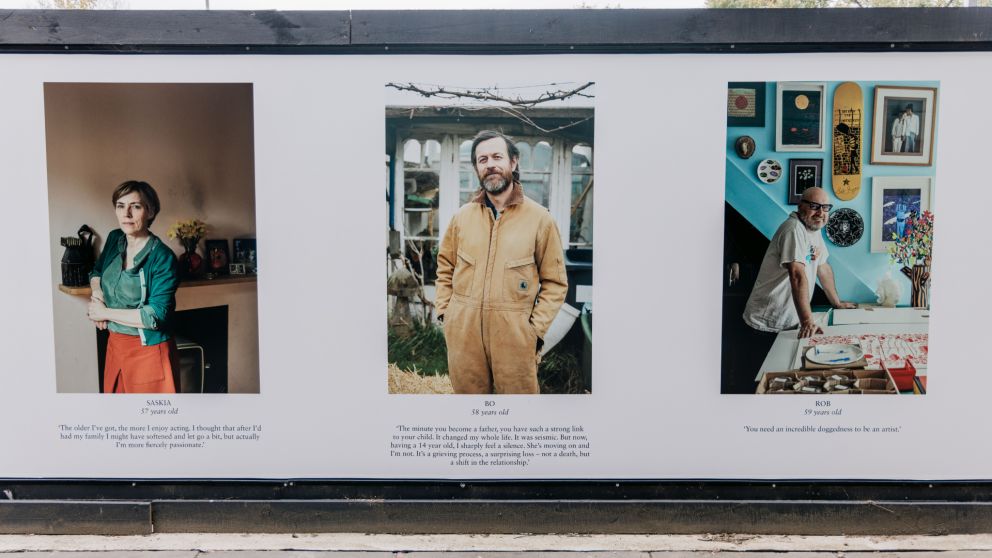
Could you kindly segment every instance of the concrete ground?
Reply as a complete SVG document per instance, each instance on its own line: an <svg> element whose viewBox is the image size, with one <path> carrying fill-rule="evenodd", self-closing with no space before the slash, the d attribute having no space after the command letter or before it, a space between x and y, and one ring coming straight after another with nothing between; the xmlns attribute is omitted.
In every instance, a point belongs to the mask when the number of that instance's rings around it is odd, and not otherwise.
<svg viewBox="0 0 992 558"><path fill-rule="evenodd" d="M716 555L746 558L775 558L792 554L805 558L891 558L910 555L914 558L950 558L969 557L992 558L992 535L967 535L900 537L697 535L409 535L352 534L159 534L147 536L68 536L0 535L0 557L8 554L17 558L53 557L66 558L207 558L389 558L402 555L411 558L516 558L525 553L531 556L554 553L555 558L598 558L609 556L624 558L702 558Z"/></svg>

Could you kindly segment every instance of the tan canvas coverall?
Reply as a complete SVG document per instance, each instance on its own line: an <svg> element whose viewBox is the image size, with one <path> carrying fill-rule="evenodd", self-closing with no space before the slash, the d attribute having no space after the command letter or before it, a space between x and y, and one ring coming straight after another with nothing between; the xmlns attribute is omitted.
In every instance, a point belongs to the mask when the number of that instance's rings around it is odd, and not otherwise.
<svg viewBox="0 0 992 558"><path fill-rule="evenodd" d="M524 196L520 183L514 183L509 201L497 220L486 203L484 190L457 212L446 231L439 250L436 289L436 308L444 324L450 379L456 393L538 393L537 370L539 345L566 296L567 284L561 240L555 223L547 209Z"/></svg>

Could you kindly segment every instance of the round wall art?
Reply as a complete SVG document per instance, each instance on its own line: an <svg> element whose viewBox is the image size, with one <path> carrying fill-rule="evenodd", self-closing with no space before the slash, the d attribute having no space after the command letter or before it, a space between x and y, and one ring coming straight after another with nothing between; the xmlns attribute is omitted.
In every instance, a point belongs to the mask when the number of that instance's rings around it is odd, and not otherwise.
<svg viewBox="0 0 992 558"><path fill-rule="evenodd" d="M848 208L842 208L836 210L830 214L827 224L825 228L827 237L833 244L843 247L851 246L860 240L864 231L864 221L860 214L855 210Z"/></svg>
<svg viewBox="0 0 992 558"><path fill-rule="evenodd" d="M782 176L782 166L780 162L772 159L765 159L759 163L757 170L757 176L763 183L770 184L777 182Z"/></svg>
<svg viewBox="0 0 992 558"><path fill-rule="evenodd" d="M748 159L755 153L755 140L749 136L740 136L735 143L735 151L738 156L743 159Z"/></svg>

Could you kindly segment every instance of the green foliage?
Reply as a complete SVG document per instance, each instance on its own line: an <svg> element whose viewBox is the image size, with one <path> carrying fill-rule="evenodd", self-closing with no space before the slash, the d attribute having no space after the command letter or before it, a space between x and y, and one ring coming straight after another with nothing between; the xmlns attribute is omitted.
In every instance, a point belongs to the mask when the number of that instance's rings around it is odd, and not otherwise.
<svg viewBox="0 0 992 558"><path fill-rule="evenodd" d="M403 338L395 334L391 329L388 333L388 360L404 370L415 371L422 375L448 374L446 347L442 329L432 324L425 325L415 322L413 334L409 337Z"/></svg>
<svg viewBox="0 0 992 558"><path fill-rule="evenodd" d="M440 375L448 375L446 347L442 328L431 324L426 325L416 324L411 336L403 339L390 330L388 334L388 360L403 370L413 371L423 376ZM541 393L583 393L581 358L583 336L577 327L573 332L544 356L539 366L538 377Z"/></svg>
<svg viewBox="0 0 992 558"><path fill-rule="evenodd" d="M833 0L706 0L705 4L707 8L823 8L832 7Z"/></svg>
<svg viewBox="0 0 992 558"><path fill-rule="evenodd" d="M566 394L583 393L581 362L574 352L564 350L559 344L546 354L539 365L538 378L541 394Z"/></svg>
<svg viewBox="0 0 992 558"><path fill-rule="evenodd" d="M981 6L986 7L992 5L992 0L978 0L974 2L967 0L706 0L705 4L707 8L823 8L846 7L862 8L885 7L922 7L935 8L948 7Z"/></svg>
<svg viewBox="0 0 992 558"><path fill-rule="evenodd" d="M43 9L71 9L84 10L107 9L129 9L126 0L35 0L36 8Z"/></svg>

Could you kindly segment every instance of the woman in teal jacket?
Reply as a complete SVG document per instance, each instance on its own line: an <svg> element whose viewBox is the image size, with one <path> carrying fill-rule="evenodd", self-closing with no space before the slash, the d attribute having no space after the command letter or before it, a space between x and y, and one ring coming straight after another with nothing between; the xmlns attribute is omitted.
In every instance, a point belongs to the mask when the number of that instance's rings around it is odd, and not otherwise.
<svg viewBox="0 0 992 558"><path fill-rule="evenodd" d="M175 341L169 333L169 324L176 307L175 294L179 281L176 255L149 228L160 210L159 197L147 182L127 181L115 188L112 199L120 228L110 232L90 276L92 296L87 313L98 329L109 329L103 388L105 393L173 393L177 392L179 368Z"/></svg>

